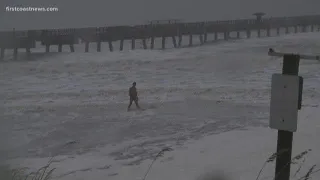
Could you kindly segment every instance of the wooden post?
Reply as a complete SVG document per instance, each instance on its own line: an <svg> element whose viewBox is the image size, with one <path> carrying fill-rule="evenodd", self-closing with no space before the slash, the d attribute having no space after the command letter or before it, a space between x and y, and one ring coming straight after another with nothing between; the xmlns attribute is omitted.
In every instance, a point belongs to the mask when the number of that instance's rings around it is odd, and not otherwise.
<svg viewBox="0 0 320 180"><path fill-rule="evenodd" d="M249 30L247 30L247 38L251 38L251 31Z"/></svg>
<svg viewBox="0 0 320 180"><path fill-rule="evenodd" d="M30 39L31 33L32 32L28 31L28 41L29 41L26 48L26 54L27 58L30 57L31 53L31 46Z"/></svg>
<svg viewBox="0 0 320 180"><path fill-rule="evenodd" d="M176 35L177 35L178 40L177 47L181 47L182 43L182 35L181 28L182 27L178 26Z"/></svg>
<svg viewBox="0 0 320 180"><path fill-rule="evenodd" d="M33 41L33 35L32 31L28 30L27 32L28 40L28 44L26 49L26 53L27 57L30 57L31 53L31 49L34 45L35 47L35 41Z"/></svg>
<svg viewBox="0 0 320 180"><path fill-rule="evenodd" d="M18 55L17 38L16 40L16 38L15 27L13 30L13 36L14 46L13 59L16 60Z"/></svg>
<svg viewBox="0 0 320 180"><path fill-rule="evenodd" d="M153 36L152 35L151 40L150 44L151 42L150 49L154 49L154 47L155 37Z"/></svg>
<svg viewBox="0 0 320 180"><path fill-rule="evenodd" d="M240 39L240 33L241 32L237 31L237 38Z"/></svg>
<svg viewBox="0 0 320 180"><path fill-rule="evenodd" d="M204 43L208 42L207 41L207 32L205 32L204 35Z"/></svg>
<svg viewBox="0 0 320 180"><path fill-rule="evenodd" d="M87 41L85 41L85 52L89 52L89 42Z"/></svg>
<svg viewBox="0 0 320 180"><path fill-rule="evenodd" d="M59 44L58 47L58 52L62 52L62 44Z"/></svg>
<svg viewBox="0 0 320 180"><path fill-rule="evenodd" d="M18 48L15 47L14 50L13 56L14 58L12 59L16 60L18 56Z"/></svg>
<svg viewBox="0 0 320 180"><path fill-rule="evenodd" d="M217 41L218 39L218 32L215 32L214 36L214 40Z"/></svg>
<svg viewBox="0 0 320 180"><path fill-rule="evenodd" d="M298 26L295 26L294 29L295 29L295 33L298 33Z"/></svg>
<svg viewBox="0 0 320 180"><path fill-rule="evenodd" d="M279 37L280 33L280 28L277 28L277 34Z"/></svg>
<svg viewBox="0 0 320 180"><path fill-rule="evenodd" d="M314 25L311 25L311 32L314 32Z"/></svg>
<svg viewBox="0 0 320 180"><path fill-rule="evenodd" d="M207 37L206 33L207 34L205 25L203 23L202 34L199 35L202 36L198 38L200 38L200 42L202 42L202 44L206 43L206 37L207 39L206 35Z"/></svg>
<svg viewBox="0 0 320 180"><path fill-rule="evenodd" d="M202 34L200 34L199 37L200 44L203 45L204 43Z"/></svg>
<svg viewBox="0 0 320 180"><path fill-rule="evenodd" d="M146 40L144 37L142 40L144 50L145 49L147 49L147 45Z"/></svg>
<svg viewBox="0 0 320 180"><path fill-rule="evenodd" d="M33 32L32 34L33 31L28 30L27 32L28 40L29 41L27 46L26 51L27 57L30 57L31 55L31 49L34 45L35 47L35 40L34 42L32 36L33 38Z"/></svg>
<svg viewBox="0 0 320 180"><path fill-rule="evenodd" d="M112 41L108 41L109 48L110 52L113 52L113 46Z"/></svg>
<svg viewBox="0 0 320 180"><path fill-rule="evenodd" d="M224 32L224 40L227 40L225 41L229 40L229 32L225 31L227 32Z"/></svg>
<svg viewBox="0 0 320 180"><path fill-rule="evenodd" d="M182 43L182 35L180 34L178 38L179 39L178 42L178 46L181 47Z"/></svg>
<svg viewBox="0 0 320 180"><path fill-rule="evenodd" d="M189 34L189 46L191 47L193 44L193 35L191 34Z"/></svg>
<svg viewBox="0 0 320 180"><path fill-rule="evenodd" d="M271 36L270 32L270 28L267 28L267 36L270 37Z"/></svg>
<svg viewBox="0 0 320 180"><path fill-rule="evenodd" d="M75 52L74 45L75 44L70 44L70 52Z"/></svg>
<svg viewBox="0 0 320 180"><path fill-rule="evenodd" d="M175 36L172 36L172 40L173 42L174 48L177 48L177 45Z"/></svg>
<svg viewBox="0 0 320 180"><path fill-rule="evenodd" d="M0 59L0 60L4 59L5 52L5 48L1 48Z"/></svg>
<svg viewBox="0 0 320 180"><path fill-rule="evenodd" d="M97 52L101 52L101 43L100 38L97 43Z"/></svg>
<svg viewBox="0 0 320 180"><path fill-rule="evenodd" d="M132 38L131 45L133 51L135 48L135 38Z"/></svg>
<svg viewBox="0 0 320 180"><path fill-rule="evenodd" d="M46 44L46 53L49 53L50 51L50 45L48 44Z"/></svg>
<svg viewBox="0 0 320 180"><path fill-rule="evenodd" d="M292 149L293 133L288 131L280 130L278 130L277 148L277 152L278 156L277 155L276 161L275 180L289 180L290 178L290 165L292 153ZM299 65L300 57L296 55L284 55L283 58L283 63L282 74L287 75L296 75L297 77L299 70Z"/></svg>
<svg viewBox="0 0 320 180"><path fill-rule="evenodd" d="M166 39L166 37L164 35L162 38L162 49L165 49Z"/></svg>
<svg viewBox="0 0 320 180"><path fill-rule="evenodd" d="M30 47L27 47L26 49L26 53L28 57L30 56L31 52Z"/></svg>
<svg viewBox="0 0 320 180"><path fill-rule="evenodd" d="M306 31L306 26L302 26L302 32L305 33Z"/></svg>
<svg viewBox="0 0 320 180"><path fill-rule="evenodd" d="M289 27L287 25L285 28L285 33L288 34L289 34Z"/></svg>
<svg viewBox="0 0 320 180"><path fill-rule="evenodd" d="M257 32L259 39L261 36L261 30L259 29L258 28Z"/></svg>
<svg viewBox="0 0 320 180"><path fill-rule="evenodd" d="M120 51L123 51L124 45L124 39L120 40Z"/></svg>

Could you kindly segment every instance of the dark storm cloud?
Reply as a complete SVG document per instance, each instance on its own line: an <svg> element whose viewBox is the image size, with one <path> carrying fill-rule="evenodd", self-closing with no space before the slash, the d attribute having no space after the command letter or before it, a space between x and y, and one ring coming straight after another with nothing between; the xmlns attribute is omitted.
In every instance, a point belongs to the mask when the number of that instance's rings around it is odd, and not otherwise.
<svg viewBox="0 0 320 180"><path fill-rule="evenodd" d="M216 20L246 18L251 17L251 14L257 11L261 11L265 12L270 16L286 16L310 14L317 14L320 1L316 0L225 0L0 0L0 30L13 28L22 29L55 28L99 26L111 25L134 24L144 23L149 20L160 19L178 18L186 21L209 20ZM60 12L5 12L5 6L19 6L45 7L58 7Z"/></svg>

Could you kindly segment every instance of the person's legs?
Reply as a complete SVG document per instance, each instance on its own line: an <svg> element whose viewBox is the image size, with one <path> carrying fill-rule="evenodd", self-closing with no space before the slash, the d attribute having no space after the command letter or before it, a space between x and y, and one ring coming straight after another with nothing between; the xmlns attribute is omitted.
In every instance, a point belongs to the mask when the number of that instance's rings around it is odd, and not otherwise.
<svg viewBox="0 0 320 180"><path fill-rule="evenodd" d="M129 110L132 104L133 100L130 96L130 101L128 106L128 110Z"/></svg>
<svg viewBox="0 0 320 180"><path fill-rule="evenodd" d="M138 103L138 98L137 98L135 99L134 100L135 104L138 109L141 109Z"/></svg>

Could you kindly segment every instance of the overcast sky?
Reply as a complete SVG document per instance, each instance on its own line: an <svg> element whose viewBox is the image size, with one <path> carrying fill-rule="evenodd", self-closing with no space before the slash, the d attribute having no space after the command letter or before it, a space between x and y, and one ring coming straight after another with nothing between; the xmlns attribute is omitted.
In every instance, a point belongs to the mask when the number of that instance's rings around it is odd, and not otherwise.
<svg viewBox="0 0 320 180"><path fill-rule="evenodd" d="M171 19L178 18L186 21L219 20L246 18L251 17L251 14L258 11L262 11L268 14L268 16L287 16L311 14L320 14L320 0L160 0L68 0L0 0L0 30L10 29L14 28L19 29L33 29L56 28L65 28L80 27L99 26L114 25L137 24L144 23L149 20L164 19ZM59 12L6 12L5 7L20 6L27 7L55 7L59 8Z"/></svg>

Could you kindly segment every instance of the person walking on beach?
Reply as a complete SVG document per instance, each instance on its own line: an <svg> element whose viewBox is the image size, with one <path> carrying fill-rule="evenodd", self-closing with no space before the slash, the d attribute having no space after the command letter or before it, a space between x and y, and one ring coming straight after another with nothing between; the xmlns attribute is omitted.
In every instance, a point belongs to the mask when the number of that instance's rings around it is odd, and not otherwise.
<svg viewBox="0 0 320 180"><path fill-rule="evenodd" d="M127 110L129 111L131 106L133 102L134 101L137 108L140 109L141 109L138 103L138 95L136 87L136 82L133 82L132 87L131 86L129 90L129 94L130 100L129 105Z"/></svg>

